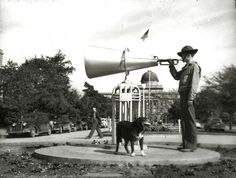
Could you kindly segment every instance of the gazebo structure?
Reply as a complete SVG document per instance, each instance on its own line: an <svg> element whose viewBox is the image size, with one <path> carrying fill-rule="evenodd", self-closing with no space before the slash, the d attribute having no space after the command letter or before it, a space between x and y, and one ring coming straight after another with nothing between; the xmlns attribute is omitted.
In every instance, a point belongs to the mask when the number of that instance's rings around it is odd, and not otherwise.
<svg viewBox="0 0 236 178"><path fill-rule="evenodd" d="M140 90L138 86L130 82L126 82L128 81L126 80L113 89L112 94L112 144L116 144L116 121L128 121L132 122L135 118L140 117L141 109L141 95Z"/></svg>

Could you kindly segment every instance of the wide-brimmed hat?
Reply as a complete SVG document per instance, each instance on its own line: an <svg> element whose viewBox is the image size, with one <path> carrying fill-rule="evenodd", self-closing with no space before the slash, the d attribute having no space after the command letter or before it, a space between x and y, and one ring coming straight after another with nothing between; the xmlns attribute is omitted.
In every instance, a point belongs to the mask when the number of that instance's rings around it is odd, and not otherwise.
<svg viewBox="0 0 236 178"><path fill-rule="evenodd" d="M180 57L184 54L187 53L191 53L193 56L197 53L198 49L194 49L190 46L185 46L180 50L182 51L177 53Z"/></svg>

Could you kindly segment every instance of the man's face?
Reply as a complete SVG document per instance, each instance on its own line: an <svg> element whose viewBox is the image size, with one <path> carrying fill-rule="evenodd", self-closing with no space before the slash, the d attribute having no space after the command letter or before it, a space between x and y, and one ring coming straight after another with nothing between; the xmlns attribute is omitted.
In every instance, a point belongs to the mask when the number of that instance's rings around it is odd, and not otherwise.
<svg viewBox="0 0 236 178"><path fill-rule="evenodd" d="M93 106L93 111L96 112L96 108L94 107Z"/></svg>
<svg viewBox="0 0 236 178"><path fill-rule="evenodd" d="M183 62L187 62L186 63L190 61L192 58L192 57L191 53L184 53L181 57Z"/></svg>

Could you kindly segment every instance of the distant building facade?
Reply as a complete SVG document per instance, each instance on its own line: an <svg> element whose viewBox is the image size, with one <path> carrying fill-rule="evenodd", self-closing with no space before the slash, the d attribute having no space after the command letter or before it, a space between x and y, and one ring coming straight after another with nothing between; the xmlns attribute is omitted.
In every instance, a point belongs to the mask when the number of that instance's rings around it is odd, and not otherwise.
<svg viewBox="0 0 236 178"><path fill-rule="evenodd" d="M157 75L153 72L149 70L143 74L141 80L141 85L138 85L141 91L142 95L142 109L144 104L144 106L145 106L143 111L141 112L145 112L145 116L149 118L152 121L157 121L161 120L165 122L167 122L167 116L168 110L174 102L176 100L179 98L178 92L175 91L171 92L167 92L163 91L163 87L159 83L159 81Z"/></svg>

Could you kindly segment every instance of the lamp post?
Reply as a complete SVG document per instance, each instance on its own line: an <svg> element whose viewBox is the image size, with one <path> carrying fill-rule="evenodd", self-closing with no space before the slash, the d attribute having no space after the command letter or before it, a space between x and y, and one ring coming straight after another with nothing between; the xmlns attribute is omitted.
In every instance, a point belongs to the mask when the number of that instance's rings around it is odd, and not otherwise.
<svg viewBox="0 0 236 178"><path fill-rule="evenodd" d="M143 109L142 113L142 116L145 117L145 88L146 84L143 83L142 85L143 93L143 104L142 111Z"/></svg>
<svg viewBox="0 0 236 178"><path fill-rule="evenodd" d="M0 70L1 70L3 59L3 54L4 54L2 49L0 49ZM4 89L0 88L0 101L3 101L3 90ZM0 82L2 82L1 80Z"/></svg>
<svg viewBox="0 0 236 178"><path fill-rule="evenodd" d="M2 66L3 58L3 54L4 54L2 49L0 49L0 68Z"/></svg>
<svg viewBox="0 0 236 178"><path fill-rule="evenodd" d="M150 94L150 84L151 86L150 79L151 72L152 71L148 70L148 110L149 108L148 113L148 119L150 119L151 111L151 107Z"/></svg>

